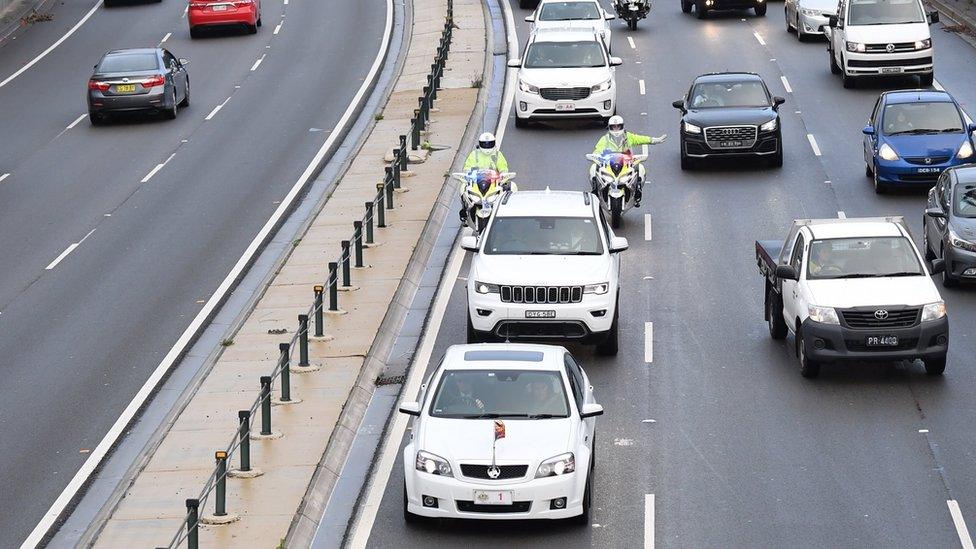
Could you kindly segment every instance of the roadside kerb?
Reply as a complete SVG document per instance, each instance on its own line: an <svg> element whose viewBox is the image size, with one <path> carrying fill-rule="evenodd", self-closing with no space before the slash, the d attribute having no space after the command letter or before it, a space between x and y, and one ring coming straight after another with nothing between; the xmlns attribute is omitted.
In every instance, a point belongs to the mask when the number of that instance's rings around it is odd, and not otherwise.
<svg viewBox="0 0 976 549"><path fill-rule="evenodd" d="M972 46L976 48L976 13L968 13L966 10L956 7L957 2L950 0L925 0L923 1L957 24L964 27L953 32Z"/></svg>
<svg viewBox="0 0 976 549"><path fill-rule="evenodd" d="M380 231L380 213L388 219L406 210L397 207L401 192L418 189L401 189L407 163L415 160L410 157L410 146L420 146L419 137L414 137L408 143L406 135L399 135L399 145L393 151L393 158L385 170L385 175L371 202L365 204L365 213L357 220L352 220L353 229L352 236L342 240L342 251L336 261L326 263L320 254L308 253L302 258L304 251L297 246L293 256L301 263L315 260L319 267L329 263L329 273L324 284L316 284L304 298L306 304L312 301L311 305L301 309L298 284L292 286L273 284L267 291L266 295L278 292L292 314L297 310L301 316L299 327L287 344L282 344L280 358L269 376L262 376L261 391L248 410L239 411L240 428L234 430L234 435L209 477L202 482L203 488L195 498L184 498L191 504L177 514L169 511L158 512L159 518L179 517L180 523L170 543L170 548L191 540L204 530L199 525L208 521L208 509L213 503L222 513L214 513L209 517L224 516L228 513L226 482L229 472L222 472L228 460L233 461L242 445L249 437L243 433L256 431L251 421L260 410L261 417L261 433L266 436L278 434L271 427L272 382L283 392L277 402L287 402L291 400L290 374L298 367L310 367L308 351L312 323L316 334L327 337L325 324L343 324L335 330L345 335L350 331L357 331L356 323L349 323L344 318L328 312L343 313L339 302L353 312L365 306L374 306L362 291L353 291L341 296L337 290L340 284L349 288L361 278L366 283L384 285L390 294L399 283L400 274L394 278L384 277L382 268L370 268L366 261L365 251L378 244L402 245L396 234L402 229L420 229L427 216L397 217L395 224L386 223L387 227L396 226L396 231ZM432 67L421 95L417 100L418 106L410 123L410 132L413 136L437 134L430 131L430 114L441 83L453 31L453 25L449 15L444 25ZM337 342L338 349L319 349L318 357L364 356L369 347L342 350L342 342ZM362 193L362 185L341 185L330 200L342 204L347 194ZM317 224L327 227L324 238L331 240L340 229L334 219L326 219ZM120 516L118 522L128 522L122 530L147 526L132 515ZM453 93L442 99L448 106L460 96L476 95L475 90L466 93ZM252 332L246 345L267 345ZM111 540L105 539L104 534L95 545L112 545ZM240 348L229 345L223 353L235 353ZM467 108L463 126L467 126L471 108ZM437 191L443 186L443 176L439 173ZM447 0L448 14L453 8L453 0ZM195 412L192 402L183 413ZM252 355L257 347L243 349ZM249 462L250 453L241 450L241 459L246 454ZM180 506L179 499L173 498L173 506ZM166 476L163 471L152 471L162 477ZM202 414L207 419L215 414ZM296 352L299 364L294 365ZM116 542L125 539L123 534ZM267 338L269 343L277 338ZM241 469L249 469L242 463ZM251 439L262 435L251 435ZM328 292L328 306L325 296ZM373 267L383 267L378 263ZM116 527L115 533L122 531Z"/></svg>

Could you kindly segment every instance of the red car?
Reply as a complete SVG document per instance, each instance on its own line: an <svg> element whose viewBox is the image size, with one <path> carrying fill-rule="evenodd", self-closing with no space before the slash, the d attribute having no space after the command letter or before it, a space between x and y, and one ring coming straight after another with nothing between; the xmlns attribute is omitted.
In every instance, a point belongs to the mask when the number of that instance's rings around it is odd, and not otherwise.
<svg viewBox="0 0 976 549"><path fill-rule="evenodd" d="M208 26L224 26L243 25L250 34L254 34L262 23L261 19L260 0L190 0L187 15L191 38L199 38L201 28Z"/></svg>

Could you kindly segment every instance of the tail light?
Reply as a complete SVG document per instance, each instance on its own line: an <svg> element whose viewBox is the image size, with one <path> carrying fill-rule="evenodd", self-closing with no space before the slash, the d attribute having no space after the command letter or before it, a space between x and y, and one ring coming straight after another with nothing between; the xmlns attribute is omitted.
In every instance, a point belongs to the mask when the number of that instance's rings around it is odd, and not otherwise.
<svg viewBox="0 0 976 549"><path fill-rule="evenodd" d="M88 83L88 90L108 91L110 87L110 84L106 82L102 82L95 80L90 80Z"/></svg>
<svg viewBox="0 0 976 549"><path fill-rule="evenodd" d="M192 9L202 9L208 6L208 3L204 2L190 2L189 4L189 8Z"/></svg>
<svg viewBox="0 0 976 549"><path fill-rule="evenodd" d="M142 87L148 89L156 86L160 86L165 84L165 79L163 75L154 75L141 82Z"/></svg>

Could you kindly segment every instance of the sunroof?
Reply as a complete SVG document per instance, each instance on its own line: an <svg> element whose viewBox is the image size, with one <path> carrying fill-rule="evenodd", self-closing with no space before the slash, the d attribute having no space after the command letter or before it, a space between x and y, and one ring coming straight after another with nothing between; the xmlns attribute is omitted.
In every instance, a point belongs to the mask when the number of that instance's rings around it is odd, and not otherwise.
<svg viewBox="0 0 976 549"><path fill-rule="evenodd" d="M543 353L535 351L497 350L477 350L475 351L466 351L464 354L464 361L510 361L533 362L541 362L543 359Z"/></svg>

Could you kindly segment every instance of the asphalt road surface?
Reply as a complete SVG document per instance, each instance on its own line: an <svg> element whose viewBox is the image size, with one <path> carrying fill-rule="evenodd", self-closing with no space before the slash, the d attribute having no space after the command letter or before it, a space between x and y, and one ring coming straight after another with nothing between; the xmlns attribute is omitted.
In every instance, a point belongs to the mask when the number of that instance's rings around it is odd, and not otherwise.
<svg viewBox="0 0 976 549"><path fill-rule="evenodd" d="M445 522L409 527L402 521L402 461L398 456L368 542L371 547L640 547L653 541L663 547L959 547L961 542L946 501L955 499L970 525L976 524L976 409L972 395L976 393L976 288L940 289L948 307L952 335L945 377L926 377L920 362L825 367L817 380L802 379L790 345L770 340L763 317L763 285L754 263L753 240L784 237L793 218L898 214L906 216L920 246L924 191L877 196L864 174L860 132L881 90L918 87L915 79L891 79L844 89L839 78L830 74L824 40L802 43L785 30L782 3L773 3L764 19L747 12L716 13L704 22L681 13L677 1L657 3L635 33L614 21L614 54L625 59L617 74L619 109L633 132L670 135L668 142L651 148L644 205L627 213L617 234L629 238L630 250L622 253L620 352L616 358L596 357L590 348L570 347L586 369L607 414L598 420L594 510L589 528L556 523ZM691 173L679 170L678 112L671 107L698 73L740 69L761 73L773 93L788 98L781 110L786 159L782 170L733 161ZM585 158L603 130L563 123L517 131L509 118L503 148L522 188L585 189ZM971 70L976 50L934 25L937 80L967 108L976 106L976 73ZM436 359L449 344L464 343L464 281L457 281L433 354ZM528 12L512 4L524 48ZM808 135L812 135L822 154L815 154ZM652 362L644 361L650 344Z"/></svg>
<svg viewBox="0 0 976 549"><path fill-rule="evenodd" d="M25 72L1 87L0 164L0 193L0 429L0 493L11 508L0 514L0 546L14 546L26 537L140 387L220 283L322 145L362 83L381 44L386 6L384 0L336 0L292 3L264 0L263 26L255 36L232 30L191 41L184 13L186 2L168 1L97 10L71 37ZM102 52L116 48L153 46L165 39L163 46L190 60L191 104L172 122L149 117L123 120L95 128L86 119L86 80ZM0 49L0 79L6 79L51 45L96 5L89 0L56 6L52 23L41 23Z"/></svg>

